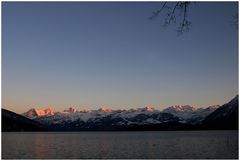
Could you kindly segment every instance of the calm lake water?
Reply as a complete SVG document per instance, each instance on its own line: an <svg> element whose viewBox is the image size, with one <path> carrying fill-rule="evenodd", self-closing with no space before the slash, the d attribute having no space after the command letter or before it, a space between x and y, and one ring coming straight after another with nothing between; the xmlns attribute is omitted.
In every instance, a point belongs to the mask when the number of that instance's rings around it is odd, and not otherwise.
<svg viewBox="0 0 240 161"><path fill-rule="evenodd" d="M229 158L238 158L238 131L150 131L146 132L2 132L2 159L188 159Z"/></svg>

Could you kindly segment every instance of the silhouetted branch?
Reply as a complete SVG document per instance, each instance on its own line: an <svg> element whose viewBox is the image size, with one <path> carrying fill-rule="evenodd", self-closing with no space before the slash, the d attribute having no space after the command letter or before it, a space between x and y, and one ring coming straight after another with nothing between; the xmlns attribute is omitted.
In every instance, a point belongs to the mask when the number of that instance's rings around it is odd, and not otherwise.
<svg viewBox="0 0 240 161"><path fill-rule="evenodd" d="M182 16L182 20L179 23L179 28L178 26L177 32L180 34L184 32L189 30L189 25L190 27L191 23L187 18L188 6L189 6L191 2L182 2L178 1L180 2L174 2L175 4L169 6L168 4L174 3L172 2L165 2L159 10L155 12L153 12L153 16L150 17L151 20L157 17L160 13L164 11L164 9L168 9L166 10L167 14L165 20L164 26L166 26L172 23L174 23L174 25L177 21L177 18L176 14L179 13L178 16L179 17L178 19L181 19ZM182 13L183 11L183 15Z"/></svg>
<svg viewBox="0 0 240 161"><path fill-rule="evenodd" d="M177 2L172 11L172 12L167 14L167 18L165 20L165 25L169 25L171 22L176 23L175 9L178 7L179 3L180 2Z"/></svg>
<svg viewBox="0 0 240 161"><path fill-rule="evenodd" d="M179 34L181 34L185 32L189 31L191 25L191 21L188 20L188 16L189 6L191 4L197 3L195 2L180 1L176 2L164 2L161 8L153 13L154 14L150 17L148 18L151 20L155 18L161 14L162 12L166 13L165 21L163 25L163 26L167 26L174 22L174 24L178 23L179 25L177 28L178 35ZM238 29L238 13L237 13L233 15L233 19L232 24L233 25Z"/></svg>
<svg viewBox="0 0 240 161"><path fill-rule="evenodd" d="M187 8L189 4L188 2L183 2L185 3L181 5L183 5L182 9L184 10L183 19L181 23L180 22L180 26L178 30L177 30L179 34L180 34L186 31L189 31L189 26L190 28L191 22L190 21L186 19L187 15Z"/></svg>
<svg viewBox="0 0 240 161"><path fill-rule="evenodd" d="M153 19L159 15L162 10L163 10L166 5L167 2L164 2L164 3L161 8L161 9L154 12L153 11L153 16L149 17L149 19Z"/></svg>

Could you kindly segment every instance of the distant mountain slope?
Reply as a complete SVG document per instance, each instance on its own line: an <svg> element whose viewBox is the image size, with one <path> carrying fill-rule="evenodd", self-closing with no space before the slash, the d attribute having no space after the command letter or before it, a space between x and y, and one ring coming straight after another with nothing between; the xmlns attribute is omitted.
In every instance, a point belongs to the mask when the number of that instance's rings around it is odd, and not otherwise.
<svg viewBox="0 0 240 161"><path fill-rule="evenodd" d="M217 109L212 113L205 118L202 123L202 127L205 129L228 129L237 130L238 128L238 105L239 107L238 95L228 103L225 104Z"/></svg>
<svg viewBox="0 0 240 161"><path fill-rule="evenodd" d="M203 120L206 116L210 114L218 108L221 106L217 105L210 106L206 108L195 108L191 106L187 105L184 106L172 106L164 109L162 112L169 113L173 115L178 117L183 122L191 123L192 124L196 124Z"/></svg>
<svg viewBox="0 0 240 161"><path fill-rule="evenodd" d="M42 125L39 123L35 121L22 116L13 112L9 111L5 109L2 109L2 130L3 132L8 131L46 131L46 128Z"/></svg>
<svg viewBox="0 0 240 161"><path fill-rule="evenodd" d="M78 131L85 130L89 131L96 130L100 131L103 130L132 130L130 129L148 130L148 128L139 128L140 126L143 127L151 127L152 130L160 130L160 128L154 128L156 127L160 127L156 125L164 125L170 123L172 123L170 127L168 127L168 129L172 129L176 128L172 125L176 124L179 126L178 120L180 120L178 118L170 114L166 113L151 113L153 112L145 113L141 113L133 114L133 115L129 117L125 115L123 117L122 113L116 113L118 112L110 113L102 113L96 112L98 113L91 113L91 116L87 119L83 118L80 114L76 113L76 115L66 115L64 118L60 113L60 116L56 115L55 117L51 116L52 117L42 117L35 119L37 121L45 125L57 130L66 131ZM166 126L161 126L166 129L167 129Z"/></svg>

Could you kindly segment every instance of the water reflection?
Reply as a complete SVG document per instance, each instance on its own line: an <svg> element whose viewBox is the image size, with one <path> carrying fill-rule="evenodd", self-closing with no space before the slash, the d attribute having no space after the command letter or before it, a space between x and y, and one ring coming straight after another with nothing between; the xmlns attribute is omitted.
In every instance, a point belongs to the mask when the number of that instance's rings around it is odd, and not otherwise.
<svg viewBox="0 0 240 161"><path fill-rule="evenodd" d="M222 158L229 159L238 157L238 131L164 131L154 132L148 131L150 132L74 132L70 133L66 132L56 133L57 132L41 133L2 133L2 155L3 159L202 159L213 158L218 159Z"/></svg>

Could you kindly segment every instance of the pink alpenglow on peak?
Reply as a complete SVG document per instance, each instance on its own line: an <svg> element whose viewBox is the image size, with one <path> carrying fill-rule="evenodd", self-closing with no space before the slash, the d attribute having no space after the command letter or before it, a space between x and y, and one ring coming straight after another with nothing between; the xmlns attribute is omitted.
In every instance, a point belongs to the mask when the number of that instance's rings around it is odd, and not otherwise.
<svg viewBox="0 0 240 161"><path fill-rule="evenodd" d="M150 106L148 106L144 108L146 109L144 110L151 112L155 110L155 108Z"/></svg>
<svg viewBox="0 0 240 161"><path fill-rule="evenodd" d="M188 105L178 105L169 107L168 108L164 110L172 110L176 112L191 112L196 111L196 108L192 106Z"/></svg>
<svg viewBox="0 0 240 161"><path fill-rule="evenodd" d="M111 112L114 111L110 108L99 108L98 111L107 112Z"/></svg>
<svg viewBox="0 0 240 161"><path fill-rule="evenodd" d="M55 111L51 108L41 109L37 109L33 108L31 109L25 113L23 113L23 115L29 118L32 118L46 116L51 116L55 114Z"/></svg>
<svg viewBox="0 0 240 161"><path fill-rule="evenodd" d="M143 111L152 112L157 110L153 107L149 106L142 108L132 109L134 112L134 110L137 111Z"/></svg>

